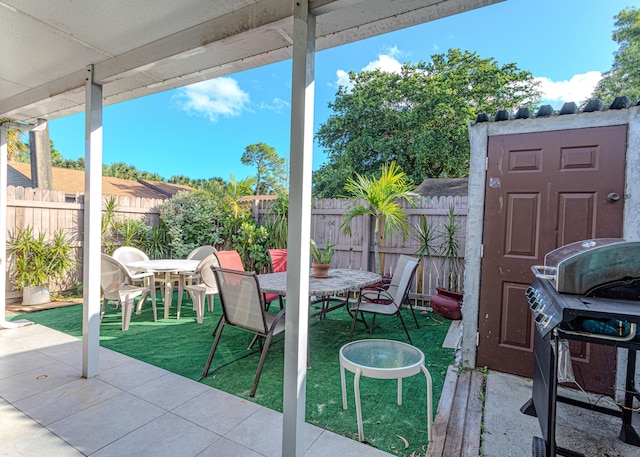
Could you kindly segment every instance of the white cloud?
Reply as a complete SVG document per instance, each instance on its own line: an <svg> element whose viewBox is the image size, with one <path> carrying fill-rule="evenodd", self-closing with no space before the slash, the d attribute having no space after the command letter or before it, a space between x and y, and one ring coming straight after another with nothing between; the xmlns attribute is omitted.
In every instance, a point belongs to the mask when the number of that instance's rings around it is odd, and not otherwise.
<svg viewBox="0 0 640 457"><path fill-rule="evenodd" d="M535 80L541 82L540 86L544 104L550 104L556 109L560 108L564 102L576 102L577 104L589 98L598 82L602 76L600 72L596 71L590 71L585 73L573 75L570 80L558 81L554 81L545 77L536 77Z"/></svg>
<svg viewBox="0 0 640 457"><path fill-rule="evenodd" d="M181 109L191 114L207 116L211 122L216 122L221 117L235 117L240 115L246 108L250 100L249 94L240 88L237 80L229 77L220 77L214 79L190 85L179 90L177 95L178 103Z"/></svg>
<svg viewBox="0 0 640 457"><path fill-rule="evenodd" d="M394 46L388 50L388 54L380 54L377 60L372 61L362 68L361 71L369 71L378 70L390 73L400 73L402 65L396 58L400 53L397 47ZM336 87L343 86L351 89L352 85L349 80L348 71L340 69L336 71L336 81L334 84Z"/></svg>
<svg viewBox="0 0 640 457"><path fill-rule="evenodd" d="M290 108L290 103L280 98L276 97L270 104L266 103L262 103L260 107L262 109L270 110L280 114L284 110Z"/></svg>

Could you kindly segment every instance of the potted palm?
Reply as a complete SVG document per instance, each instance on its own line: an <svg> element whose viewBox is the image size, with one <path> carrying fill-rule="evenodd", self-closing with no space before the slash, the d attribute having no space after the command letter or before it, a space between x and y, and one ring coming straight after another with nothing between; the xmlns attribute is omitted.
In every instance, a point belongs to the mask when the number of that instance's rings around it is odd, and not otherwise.
<svg viewBox="0 0 640 457"><path fill-rule="evenodd" d="M443 226L441 235L440 254L443 258L448 271L444 283L441 287L436 288L437 294L431 297L431 305L434 312L444 317L454 320L461 319L461 312L463 296L460 285L461 281L461 272L462 262L459 256L460 247L460 243L458 238L461 227L458 223L455 216L454 207L450 205L447 220Z"/></svg>
<svg viewBox="0 0 640 457"><path fill-rule="evenodd" d="M322 250L312 238L310 241L312 262L313 276L317 278L327 278L330 267L330 263L335 253L335 245L329 239Z"/></svg>
<svg viewBox="0 0 640 457"><path fill-rule="evenodd" d="M50 292L49 285L63 279L65 274L70 270L75 263L75 257L71 243L62 230L57 231L51 240L47 239L44 233L35 236L32 227L28 226L17 231L8 241L8 253L12 261L9 268L10 277L17 288L23 292L23 305L47 303L50 301Z"/></svg>

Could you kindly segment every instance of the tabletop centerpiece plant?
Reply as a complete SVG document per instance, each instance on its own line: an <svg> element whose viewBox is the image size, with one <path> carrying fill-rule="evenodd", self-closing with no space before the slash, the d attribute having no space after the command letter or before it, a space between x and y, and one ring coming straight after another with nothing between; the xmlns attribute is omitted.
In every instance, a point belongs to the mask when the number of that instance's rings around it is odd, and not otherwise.
<svg viewBox="0 0 640 457"><path fill-rule="evenodd" d="M322 250L312 238L310 243L312 262L313 276L319 278L327 278L330 267L330 263L335 253L335 245L328 239L325 246Z"/></svg>
<svg viewBox="0 0 640 457"><path fill-rule="evenodd" d="M32 226L27 226L18 230L8 241L8 253L12 260L9 269L11 279L17 288L23 292L23 304L38 304L50 302L50 285L63 281L65 274L72 269L75 263L75 255L71 242L62 229L56 232L50 240L44 233L34 234Z"/></svg>

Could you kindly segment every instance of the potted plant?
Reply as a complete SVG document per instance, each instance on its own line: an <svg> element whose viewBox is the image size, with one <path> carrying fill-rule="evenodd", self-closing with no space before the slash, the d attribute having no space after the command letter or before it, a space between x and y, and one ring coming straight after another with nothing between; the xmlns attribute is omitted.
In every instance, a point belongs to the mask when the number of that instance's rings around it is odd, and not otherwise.
<svg viewBox="0 0 640 457"><path fill-rule="evenodd" d="M462 262L459 256L460 247L460 243L458 238L461 227L458 223L455 216L454 207L450 205L447 220L444 225L441 233L440 254L443 258L446 266L448 270L443 287L436 287L437 294L431 297L431 307L435 313L447 318L454 320L461 319L462 315L461 312L463 296L460 285Z"/></svg>
<svg viewBox="0 0 640 457"><path fill-rule="evenodd" d="M331 260L335 253L335 245L328 239L324 248L321 250L313 239L310 240L312 262L313 276L319 278L327 278Z"/></svg>
<svg viewBox="0 0 640 457"><path fill-rule="evenodd" d="M8 253L12 260L9 270L10 277L18 289L23 291L23 304L35 304L48 303L50 299L49 285L63 279L65 274L71 269L75 262L74 252L70 241L62 230L57 231L51 240L47 239L44 233L35 236L32 227L27 226L22 229L18 229L15 235L11 236L8 242Z"/></svg>

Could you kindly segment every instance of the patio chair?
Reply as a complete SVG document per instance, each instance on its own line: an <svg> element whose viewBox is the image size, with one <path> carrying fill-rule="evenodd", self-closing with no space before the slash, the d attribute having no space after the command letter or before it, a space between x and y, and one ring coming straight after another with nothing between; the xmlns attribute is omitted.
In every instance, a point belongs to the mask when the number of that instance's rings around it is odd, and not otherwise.
<svg viewBox="0 0 640 457"><path fill-rule="evenodd" d="M241 258L237 250L228 250L226 251L217 251L215 254L218 259L220 267L239 271L245 271ZM272 302L281 298L278 294L264 294L264 298L266 310ZM283 309L283 303L281 302L280 308Z"/></svg>
<svg viewBox="0 0 640 457"><path fill-rule="evenodd" d="M270 260L272 271L273 273L287 271L287 267L288 249L269 249L268 253Z"/></svg>
<svg viewBox="0 0 640 457"><path fill-rule="evenodd" d="M131 275L129 271L121 262L106 254L102 254L101 263L101 287L104 297L101 312L101 322L106 310L106 306L109 301L118 301L122 309L122 330L127 331L129 327L135 297L140 297L139 301L143 301L150 290L148 285L137 286L132 283L143 275L152 278L153 273L145 273L137 275ZM155 299L152 299L154 321L157 321L157 313Z"/></svg>
<svg viewBox="0 0 640 457"><path fill-rule="evenodd" d="M359 312L366 327L372 335L375 324L375 319L376 315L398 315L410 343L413 344L409 333L401 313L401 307L407 296L417 268L420 260L409 256L402 256L399 260L391 282L387 289L371 290L363 290L354 306L349 310L353 313L353 317L350 334L350 342L352 339L355 325ZM373 314L373 317L370 329L368 327L363 313L368 313ZM410 306L416 325L420 328L412 306Z"/></svg>
<svg viewBox="0 0 640 457"><path fill-rule="evenodd" d="M287 272L287 267L288 249L269 249L268 253L270 260L272 272L276 273L279 272ZM272 301L275 301L271 297L272 294L265 294L265 306L269 306ZM284 305L284 296L280 295L276 295L279 302L280 309L283 309Z"/></svg>
<svg viewBox="0 0 640 457"><path fill-rule="evenodd" d="M178 284L178 300L177 307L178 309L177 318L179 318L183 296L187 285L195 283L199 279L194 275L197 273L186 272L178 274L177 278ZM187 256L186 260L198 260L202 261L217 251L215 247L208 245L203 245L192 250ZM210 307L213 307L213 302L211 302ZM194 310L196 306L196 304L194 300Z"/></svg>
<svg viewBox="0 0 640 457"><path fill-rule="evenodd" d="M213 267L219 290L222 314L211 350L203 372L204 378L208 375L212 361L222 333L226 326L234 327L245 331L254 335L254 342L256 338L261 348L261 356L250 394L250 397L254 397L272 338L285 331L284 309L275 314L270 313L265 310L264 303L256 273Z"/></svg>
<svg viewBox="0 0 640 457"><path fill-rule="evenodd" d="M184 289L191 295L196 310L197 322L203 323L205 299L208 297L209 311L213 313L214 299L214 295L218 293L218 288L214 273L211 267L219 267L218 258L212 253L200 262L193 276L199 279L199 282L194 284L185 284ZM180 319L180 302L179 300L177 311L177 318Z"/></svg>
<svg viewBox="0 0 640 457"><path fill-rule="evenodd" d="M414 257L407 255L400 255L393 271L393 275L388 279L383 278L382 283L377 288L367 287L364 290L372 290L377 292L381 290L386 290L387 294L392 296L396 293L402 278L403 272L408 262L415 261L420 261ZM420 328L412 305L410 303L410 308L412 312L417 328ZM390 301L385 299L385 297L381 296L376 300L380 303L387 303Z"/></svg>
<svg viewBox="0 0 640 457"><path fill-rule="evenodd" d="M146 253L139 249L131 246L121 246L114 251L112 257L117 260L125 266L129 263L139 261L149 261L149 258ZM130 271L134 273L144 272L146 271L140 270L130 269Z"/></svg>

